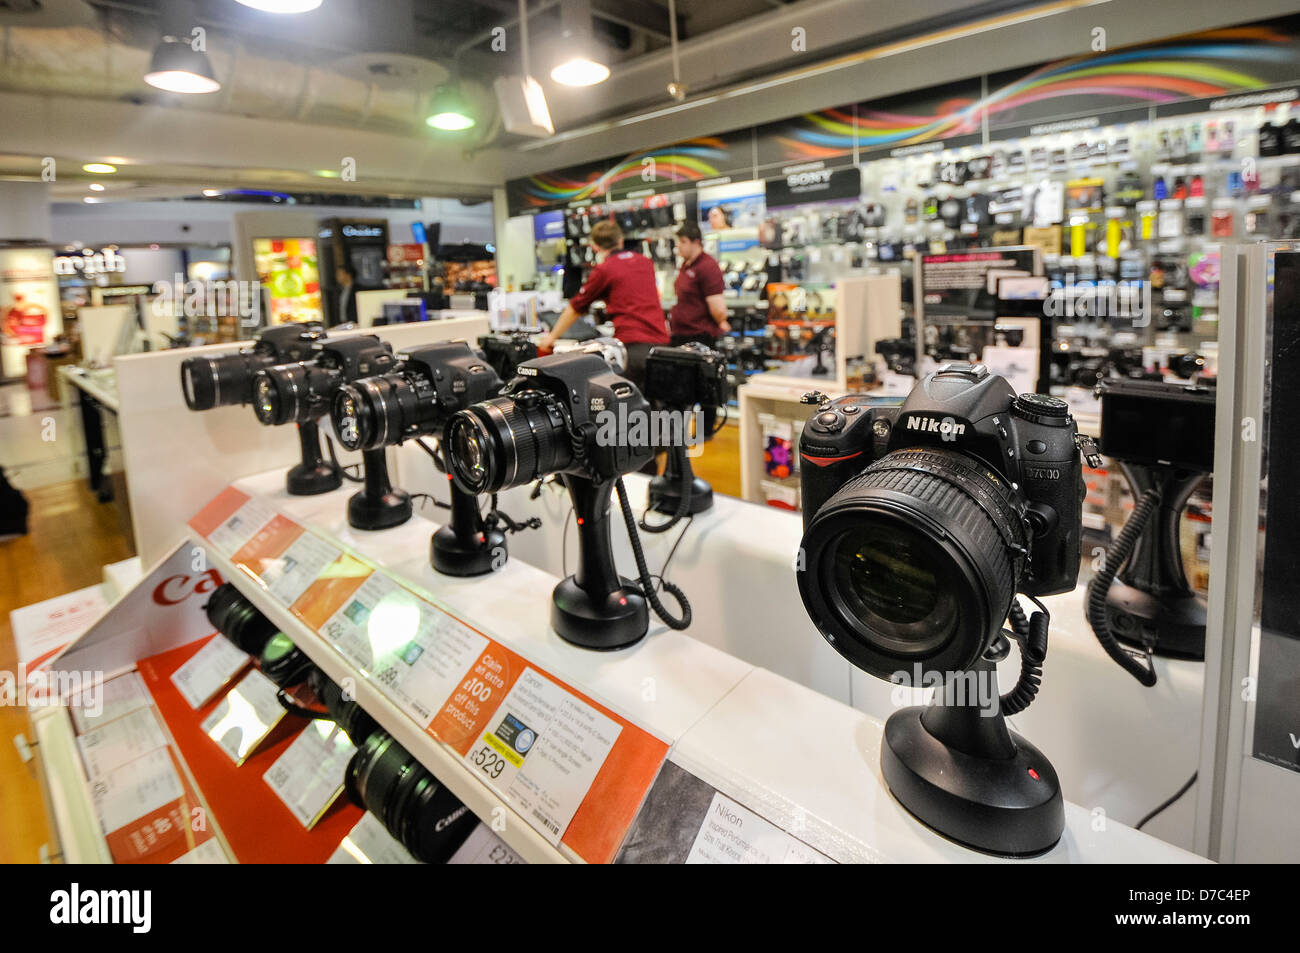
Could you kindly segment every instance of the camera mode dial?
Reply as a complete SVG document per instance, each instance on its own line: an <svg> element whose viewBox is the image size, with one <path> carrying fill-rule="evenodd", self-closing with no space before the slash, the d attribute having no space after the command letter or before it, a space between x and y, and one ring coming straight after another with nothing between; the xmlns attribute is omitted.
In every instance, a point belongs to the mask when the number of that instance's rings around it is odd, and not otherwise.
<svg viewBox="0 0 1300 953"><path fill-rule="evenodd" d="M1065 401L1055 397L1034 393L1022 393L1016 397L1011 412L1021 419L1048 426L1065 426L1069 417L1069 408Z"/></svg>

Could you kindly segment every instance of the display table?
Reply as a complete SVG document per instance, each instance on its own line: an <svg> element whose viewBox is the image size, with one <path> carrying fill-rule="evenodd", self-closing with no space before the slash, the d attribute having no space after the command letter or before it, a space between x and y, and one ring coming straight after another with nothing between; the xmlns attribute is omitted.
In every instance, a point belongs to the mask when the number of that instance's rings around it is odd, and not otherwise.
<svg viewBox="0 0 1300 953"><path fill-rule="evenodd" d="M377 534L352 530L345 525L346 489L315 497L288 497L283 491L282 473L275 471L239 481L196 516L194 535L215 569L234 583L336 681L351 679L357 701L483 820L502 819L500 837L529 861L679 859L767 858L848 861L984 861L993 859L951 843L911 819L888 794L878 769L882 720L658 624L633 648L613 653L586 652L561 641L546 623L555 576L513 557L500 571L473 580L439 576L427 565L432 522L419 518ZM568 826L548 837L543 826L519 813L520 800L484 779L446 732L422 724L433 712L379 684L375 672L359 666L336 621L327 622L312 608L350 576L386 586L397 595L379 625L377 608L364 628L372 645L408 638L391 626L413 624L403 601L415 597L421 619L426 612L483 634L498 657L507 656L618 726L609 756ZM1199 858L1112 821L1101 831L1089 806L1066 806L1066 833L1053 851L1030 862L1185 862ZM292 538L345 553L290 607L251 567L272 567L284 545L286 527ZM744 819L746 837L719 845L709 819L714 808ZM330 603L342 607L371 600L353 585Z"/></svg>
<svg viewBox="0 0 1300 953"><path fill-rule="evenodd" d="M1199 738L1187 726L1199 723L1204 677L1203 663L1156 658L1159 683L1147 690L1108 658L1085 620L1083 583L1071 594L1047 598L1053 622L1041 692L1028 709L1010 720L1013 728L1033 741L1055 764L1066 798L1132 825L1178 790L1197 768ZM696 517L677 547L666 575L685 589L695 618L686 635L880 719L920 696L857 671L828 646L810 622L798 592L793 563L802 534L801 515L716 494L714 508ZM543 527L507 537L511 560L524 560L558 577L573 571L577 552L568 496L558 485L549 484L535 501L528 486L501 493L499 506L515 520L539 515ZM1191 848L1196 788L1152 821L1147 829L1165 840ZM402 485L446 499L445 480L418 450L401 450ZM658 572L683 531L680 526L662 535L640 534L650 571ZM626 576L635 566L621 519L614 518L613 540L616 562ZM636 474L625 477L633 508L639 516L646 500L647 477ZM1004 692L1018 675L1019 656L1014 650L998 671Z"/></svg>

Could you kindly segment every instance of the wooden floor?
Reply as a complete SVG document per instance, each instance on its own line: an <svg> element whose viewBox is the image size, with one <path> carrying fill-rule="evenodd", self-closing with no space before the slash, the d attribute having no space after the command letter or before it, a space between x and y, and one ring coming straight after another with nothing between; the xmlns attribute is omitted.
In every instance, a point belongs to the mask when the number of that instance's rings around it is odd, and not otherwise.
<svg viewBox="0 0 1300 953"><path fill-rule="evenodd" d="M15 671L16 655L10 623L10 611L103 581L102 566L134 555L112 504L99 504L83 480L25 491L30 505L29 534L0 544L0 671ZM25 709L0 705L0 863L37 862L40 844L53 843L36 775L35 763L23 765L11 740L18 732L32 737Z"/></svg>
<svg viewBox="0 0 1300 953"><path fill-rule="evenodd" d="M738 497L741 495L740 472L739 427L731 424L725 426L705 445L701 456L692 460L692 467L696 475L710 483L716 493Z"/></svg>

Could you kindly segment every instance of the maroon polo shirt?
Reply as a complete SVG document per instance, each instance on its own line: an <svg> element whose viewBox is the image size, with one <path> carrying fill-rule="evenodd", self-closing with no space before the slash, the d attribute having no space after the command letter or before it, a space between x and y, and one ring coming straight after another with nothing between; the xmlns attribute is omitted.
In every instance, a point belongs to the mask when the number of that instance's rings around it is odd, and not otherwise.
<svg viewBox="0 0 1300 953"><path fill-rule="evenodd" d="M603 300L606 305L606 313L614 325L616 337L625 344L643 343L668 345L669 337L652 262L644 256L628 250L612 251L604 261L593 268L581 289L568 303L578 314L584 314L595 300Z"/></svg>
<svg viewBox="0 0 1300 953"><path fill-rule="evenodd" d="M679 270L675 282L676 303L671 310L671 331L674 336L699 335L718 337L721 333L718 323L710 315L706 299L711 296L724 293L725 286L723 274L716 260L703 251L689 266L684 266Z"/></svg>

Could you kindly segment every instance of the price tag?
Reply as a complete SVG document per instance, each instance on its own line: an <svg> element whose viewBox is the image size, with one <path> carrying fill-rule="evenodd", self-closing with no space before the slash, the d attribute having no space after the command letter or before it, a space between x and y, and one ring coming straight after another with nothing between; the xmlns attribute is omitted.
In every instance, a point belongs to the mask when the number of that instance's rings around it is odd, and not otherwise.
<svg viewBox="0 0 1300 953"><path fill-rule="evenodd" d="M457 688L464 673L473 665L490 643L486 637L427 603L421 603L421 621L415 637L409 642L377 659L374 678L386 695L395 701L420 725L427 728L438 710Z"/></svg>
<svg viewBox="0 0 1300 953"><path fill-rule="evenodd" d="M264 774L263 778L305 828L311 829L325 813L343 790L345 770L356 749L343 730L327 720L315 720L308 725Z"/></svg>
<svg viewBox="0 0 1300 953"><path fill-rule="evenodd" d="M203 730L211 738L232 758L236 765L241 765L285 714L285 710L279 703L277 686L259 670L251 670L221 701L202 723Z"/></svg>
<svg viewBox="0 0 1300 953"><path fill-rule="evenodd" d="M168 748L159 748L105 775L91 785L94 802L104 833L110 834L182 797L184 789Z"/></svg>
<svg viewBox="0 0 1300 953"><path fill-rule="evenodd" d="M502 865L527 863L520 855L488 827L480 822L451 858L447 860L447 864L491 864Z"/></svg>
<svg viewBox="0 0 1300 953"><path fill-rule="evenodd" d="M138 672L133 671L104 682L99 697L99 704L89 709L83 705L71 707L71 714L77 734L83 734L101 725L119 718L132 711L150 704L150 697L147 687Z"/></svg>
<svg viewBox="0 0 1300 953"><path fill-rule="evenodd" d="M275 598L287 606L292 605L325 568L341 556L341 551L327 542L311 533L303 533L277 558L268 562L261 574L261 578Z"/></svg>
<svg viewBox="0 0 1300 953"><path fill-rule="evenodd" d="M151 707L144 707L82 735L77 739L89 780L93 782L158 748L165 748L168 742Z"/></svg>
<svg viewBox="0 0 1300 953"><path fill-rule="evenodd" d="M251 658L222 635L218 634L209 640L207 644L172 674L171 681L192 709L198 709L209 701L242 670Z"/></svg>
<svg viewBox="0 0 1300 953"><path fill-rule="evenodd" d="M833 861L718 791L714 797L686 860L690 864L829 864Z"/></svg>
<svg viewBox="0 0 1300 953"><path fill-rule="evenodd" d="M345 838L328 860L326 864L419 864L399 842L389 834L379 819L367 812Z"/></svg>
<svg viewBox="0 0 1300 953"><path fill-rule="evenodd" d="M526 668L493 716L493 720L464 759L552 844L557 846L623 727L532 669ZM471 677L467 690L471 696L487 687Z"/></svg>
<svg viewBox="0 0 1300 953"><path fill-rule="evenodd" d="M231 515L208 534L208 541L226 556L233 555L276 515L276 510L266 502L255 498L250 498Z"/></svg>
<svg viewBox="0 0 1300 953"><path fill-rule="evenodd" d="M380 655L409 642L417 633L420 613L419 600L388 577L374 572L365 581L321 627L320 631L356 668L368 674L374 671L377 648Z"/></svg>

